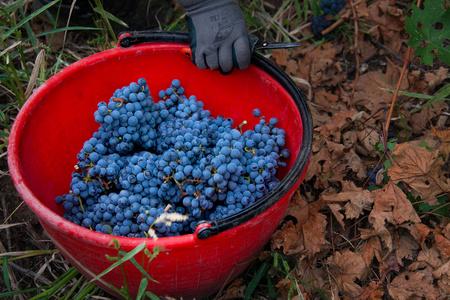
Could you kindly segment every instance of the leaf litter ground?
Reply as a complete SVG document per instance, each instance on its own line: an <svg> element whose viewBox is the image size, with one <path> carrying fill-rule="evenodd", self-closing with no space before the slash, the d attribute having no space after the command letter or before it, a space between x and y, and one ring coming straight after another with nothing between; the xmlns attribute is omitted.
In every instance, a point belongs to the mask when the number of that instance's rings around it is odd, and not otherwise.
<svg viewBox="0 0 450 300"><path fill-rule="evenodd" d="M406 74L401 76L403 60L407 55L408 36L404 29L407 1L363 1L355 2L354 9L348 4L340 13L346 33L342 29L330 39L318 44L311 40L303 41L301 47L289 50L275 50L268 57L289 74L307 95L314 122L314 141L311 159L304 181L290 203L285 217L257 261L271 261L279 254L295 264L282 275L274 264L267 270L280 300L291 296L296 299L448 299L450 292L450 273L449 174L450 134L448 101L439 101L413 114L409 113L424 104L426 100L412 97L412 93L432 95L440 88L450 82L448 66L435 59L433 67L421 64L420 59L412 56ZM8 223L18 225L5 230L1 237L0 252L14 252L32 249L50 250L55 248L40 227L34 216L25 205L19 206L21 200L13 188L4 155L1 159L0 189L3 211L2 222L17 208ZM14 288L25 288L24 284L46 285L57 277L57 273L68 268L68 263L57 254L20 260L9 270ZM230 283L217 298L222 299L242 298L249 283L244 275ZM392 116L387 115L394 95L393 91L400 80L400 90L407 92L398 94ZM261 286L251 298L269 299L267 291ZM360 30L357 37L351 31L356 23ZM387 135L383 130L389 117L390 125ZM308 35L310 29L306 26L304 36Z"/></svg>

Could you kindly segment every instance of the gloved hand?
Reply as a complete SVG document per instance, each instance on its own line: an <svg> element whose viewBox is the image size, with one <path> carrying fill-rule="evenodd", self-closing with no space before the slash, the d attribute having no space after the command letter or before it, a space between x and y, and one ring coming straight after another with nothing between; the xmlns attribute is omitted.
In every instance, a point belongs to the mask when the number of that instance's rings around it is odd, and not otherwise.
<svg viewBox="0 0 450 300"><path fill-rule="evenodd" d="M200 69L219 69L224 73L232 72L233 66L243 70L249 66L251 57L250 43L248 37L247 28L243 13L235 0L178 0L179 4L187 11L186 18L188 25L191 42L192 61Z"/></svg>

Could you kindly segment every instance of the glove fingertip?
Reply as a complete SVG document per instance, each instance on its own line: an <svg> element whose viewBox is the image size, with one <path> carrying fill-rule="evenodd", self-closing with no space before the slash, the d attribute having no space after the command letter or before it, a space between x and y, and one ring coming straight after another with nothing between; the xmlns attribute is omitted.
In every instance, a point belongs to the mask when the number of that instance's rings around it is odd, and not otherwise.
<svg viewBox="0 0 450 300"><path fill-rule="evenodd" d="M234 42L232 51L233 62L236 67L240 69L245 69L250 65L251 59L251 53L249 41L250 40L241 38L237 40Z"/></svg>

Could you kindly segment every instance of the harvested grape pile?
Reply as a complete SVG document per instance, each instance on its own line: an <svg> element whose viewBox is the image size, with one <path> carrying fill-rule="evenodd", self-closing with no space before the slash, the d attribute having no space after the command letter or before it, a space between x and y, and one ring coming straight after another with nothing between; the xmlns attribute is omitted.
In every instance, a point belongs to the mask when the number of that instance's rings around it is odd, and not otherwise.
<svg viewBox="0 0 450 300"><path fill-rule="evenodd" d="M99 232L128 237L148 237L149 228L159 237L175 236L193 232L199 221L220 219L238 213L262 198L280 182L276 175L278 166L285 166L283 158L289 158L290 152L285 147L285 131L276 127L278 121L275 117L267 121L256 108L252 114L261 120L252 130L242 131L244 123L234 127L233 119L220 116L213 118L208 110L203 109L203 103L194 96L186 97L179 80L174 79L170 87L159 92L159 101L153 101L146 80L142 78L116 91L109 102L100 102L94 116L100 127L84 145L77 156L78 163L72 177L69 193L56 197L56 202L65 208L64 218L79 225ZM164 223L155 223L157 217L167 213L176 213L189 216L183 221L173 222L169 227Z"/></svg>

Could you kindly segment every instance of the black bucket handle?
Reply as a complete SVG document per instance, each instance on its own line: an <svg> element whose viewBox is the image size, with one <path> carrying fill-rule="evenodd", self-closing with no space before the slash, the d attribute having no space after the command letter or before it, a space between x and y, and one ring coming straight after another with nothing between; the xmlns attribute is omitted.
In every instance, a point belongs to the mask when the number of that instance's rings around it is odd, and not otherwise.
<svg viewBox="0 0 450 300"><path fill-rule="evenodd" d="M258 67L270 75L281 84L293 99L301 116L303 128L303 136L299 153L291 169L283 179L284 184L280 184L268 194L250 206L231 216L212 221L201 221L197 226L198 230L194 231L198 239L206 239L221 232L225 231L238 226L250 220L259 215L275 204L284 195L290 190L300 177L307 166L312 151L313 129L312 116L306 98L302 92L288 75L276 65L255 51L252 55L251 63ZM190 44L188 33L183 31L174 31L150 30L148 31L129 31L120 33L119 38L118 46L124 48L143 43L160 42L166 42Z"/></svg>

